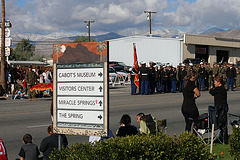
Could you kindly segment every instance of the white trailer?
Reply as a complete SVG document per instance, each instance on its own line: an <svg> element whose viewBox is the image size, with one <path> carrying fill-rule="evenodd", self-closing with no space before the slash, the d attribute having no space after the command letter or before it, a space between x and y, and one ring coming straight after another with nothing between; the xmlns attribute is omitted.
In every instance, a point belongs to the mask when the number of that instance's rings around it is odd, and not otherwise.
<svg viewBox="0 0 240 160"><path fill-rule="evenodd" d="M149 61L151 61L155 62L168 63L173 64L171 65L176 66L183 61L183 40L181 39L172 38L150 37L135 36L133 37L126 37L117 39L109 40L109 57L110 61L116 61L123 62L127 65L132 66L134 61L133 54L133 43L137 44L136 45L136 48L138 60L138 62L143 61L147 63L148 65Z"/></svg>

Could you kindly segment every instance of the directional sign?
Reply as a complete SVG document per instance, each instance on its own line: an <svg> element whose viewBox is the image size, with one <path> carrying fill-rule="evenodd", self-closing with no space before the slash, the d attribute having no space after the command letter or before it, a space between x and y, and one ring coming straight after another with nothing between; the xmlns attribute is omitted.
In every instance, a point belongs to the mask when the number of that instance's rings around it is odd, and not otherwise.
<svg viewBox="0 0 240 160"><path fill-rule="evenodd" d="M90 110L103 110L104 102L103 97L67 97L63 96L65 97L57 97L57 104L59 109L73 109Z"/></svg>
<svg viewBox="0 0 240 160"><path fill-rule="evenodd" d="M103 96L103 83L58 83L57 86L57 94L60 95L74 95L72 96L81 95L93 95Z"/></svg>
<svg viewBox="0 0 240 160"><path fill-rule="evenodd" d="M58 82L65 81L71 82L72 81L103 81L103 68L82 68L78 69L59 69L57 70L57 74Z"/></svg>
<svg viewBox="0 0 240 160"><path fill-rule="evenodd" d="M9 28L5 28L5 36L6 38L10 37L10 29ZM2 33L1 31L1 27L0 29L0 37Z"/></svg>
<svg viewBox="0 0 240 160"><path fill-rule="evenodd" d="M10 47L12 44L12 38L5 38L5 47ZM0 42L0 46L1 48L1 44ZM1 37L0 40L1 42Z"/></svg>
<svg viewBox="0 0 240 160"><path fill-rule="evenodd" d="M108 130L108 106L109 104L108 99L109 95L108 88L108 66L107 62L102 63L70 64L55 64L54 67L54 100L54 119L53 123L55 132L61 134L87 135L88 136L92 135L97 136L107 136Z"/></svg>
<svg viewBox="0 0 240 160"><path fill-rule="evenodd" d="M5 48L5 56L10 56L11 50L10 48ZM0 49L1 51L1 47Z"/></svg>
<svg viewBox="0 0 240 160"><path fill-rule="evenodd" d="M103 111L81 111L71 110L73 111L65 110L58 110L57 114L58 120L58 122L65 122L76 123L93 124L103 124Z"/></svg>
<svg viewBox="0 0 240 160"><path fill-rule="evenodd" d="M12 24L10 20L6 20L5 23L5 28L11 28L12 26ZM0 22L0 27L1 29L2 22Z"/></svg>

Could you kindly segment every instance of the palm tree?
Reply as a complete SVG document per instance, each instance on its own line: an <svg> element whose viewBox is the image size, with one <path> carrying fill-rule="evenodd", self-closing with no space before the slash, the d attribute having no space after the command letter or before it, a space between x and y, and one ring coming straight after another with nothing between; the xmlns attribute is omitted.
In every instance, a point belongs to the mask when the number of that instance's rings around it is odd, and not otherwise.
<svg viewBox="0 0 240 160"><path fill-rule="evenodd" d="M1 39L1 81L2 87L5 93L7 92L7 86L5 78L6 78L5 75L5 0L2 0L2 19L1 30L2 28L1 32L2 30Z"/></svg>

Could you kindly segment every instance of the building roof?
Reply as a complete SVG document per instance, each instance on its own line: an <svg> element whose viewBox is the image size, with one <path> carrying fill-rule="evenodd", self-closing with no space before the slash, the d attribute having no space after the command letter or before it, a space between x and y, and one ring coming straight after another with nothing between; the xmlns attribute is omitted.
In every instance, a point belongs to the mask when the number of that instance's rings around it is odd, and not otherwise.
<svg viewBox="0 0 240 160"><path fill-rule="evenodd" d="M49 65L49 63L42 62L38 61L9 61L7 62L11 65L39 65L37 66L42 65Z"/></svg>

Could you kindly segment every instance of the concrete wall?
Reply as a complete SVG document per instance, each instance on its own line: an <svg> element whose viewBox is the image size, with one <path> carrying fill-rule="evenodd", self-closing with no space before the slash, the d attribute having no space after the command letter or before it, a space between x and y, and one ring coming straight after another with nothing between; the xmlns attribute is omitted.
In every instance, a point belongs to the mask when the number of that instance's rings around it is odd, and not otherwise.
<svg viewBox="0 0 240 160"><path fill-rule="evenodd" d="M208 49L209 55L208 63L209 62L212 66L213 64L213 63L217 61L217 55L216 57L217 50L221 50L228 51L229 53L229 57L228 62L231 62L236 63L236 61L240 61L240 40L235 39L219 38L210 37L195 35L184 35L183 50L183 58L195 58L195 46L198 45L205 45L209 46L209 51Z"/></svg>

